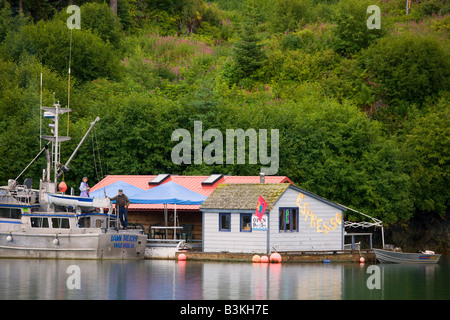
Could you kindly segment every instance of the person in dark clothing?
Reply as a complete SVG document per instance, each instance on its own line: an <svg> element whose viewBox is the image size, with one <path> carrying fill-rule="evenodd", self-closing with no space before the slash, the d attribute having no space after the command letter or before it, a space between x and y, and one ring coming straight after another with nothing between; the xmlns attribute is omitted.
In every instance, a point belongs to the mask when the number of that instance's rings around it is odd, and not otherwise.
<svg viewBox="0 0 450 320"><path fill-rule="evenodd" d="M118 208L119 216L120 221L122 226L126 231L127 227L127 217L128 207L130 203L128 197L124 194L122 189L118 189L118 195L112 198L109 199L112 201L116 200L116 208Z"/></svg>

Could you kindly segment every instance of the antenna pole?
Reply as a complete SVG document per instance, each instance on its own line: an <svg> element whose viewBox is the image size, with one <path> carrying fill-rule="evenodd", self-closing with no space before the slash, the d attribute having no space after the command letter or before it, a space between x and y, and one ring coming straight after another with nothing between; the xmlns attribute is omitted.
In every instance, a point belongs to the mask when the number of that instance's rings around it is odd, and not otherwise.
<svg viewBox="0 0 450 320"><path fill-rule="evenodd" d="M60 104L58 103L54 105L56 110L55 114L54 133L54 139L55 137L54 144L54 182L56 187L58 174L59 154L58 153L60 152L58 148L59 148L59 137L58 130L59 124L58 126L59 110L58 111Z"/></svg>
<svg viewBox="0 0 450 320"><path fill-rule="evenodd" d="M41 139L42 133L42 95L43 79L43 75L41 71L40 78L40 142L40 149L42 149L42 137Z"/></svg>
<svg viewBox="0 0 450 320"><path fill-rule="evenodd" d="M70 44L69 55L69 59L68 78L68 101L67 108L70 108L70 89L71 71L71 59L72 41L72 30L74 29L71 29L70 32ZM68 113L67 120L67 136L69 136L69 125L70 113Z"/></svg>

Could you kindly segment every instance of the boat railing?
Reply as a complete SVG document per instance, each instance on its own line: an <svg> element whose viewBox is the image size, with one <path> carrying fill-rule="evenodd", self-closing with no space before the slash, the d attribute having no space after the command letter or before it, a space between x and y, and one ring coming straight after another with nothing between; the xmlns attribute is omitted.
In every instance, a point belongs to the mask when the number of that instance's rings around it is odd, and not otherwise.
<svg viewBox="0 0 450 320"><path fill-rule="evenodd" d="M38 199L37 193L35 190L31 189L24 185L17 185L13 190L9 187L0 187L0 203L17 204L24 204L28 205L36 203Z"/></svg>

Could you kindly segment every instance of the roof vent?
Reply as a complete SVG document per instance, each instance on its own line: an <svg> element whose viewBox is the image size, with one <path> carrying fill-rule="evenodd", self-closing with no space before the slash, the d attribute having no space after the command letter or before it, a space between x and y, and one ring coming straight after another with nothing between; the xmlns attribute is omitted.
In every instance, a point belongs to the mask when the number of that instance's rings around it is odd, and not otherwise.
<svg viewBox="0 0 450 320"><path fill-rule="evenodd" d="M170 174L159 174L149 182L147 183L150 185L157 185L161 183L166 180L166 179L170 177Z"/></svg>
<svg viewBox="0 0 450 320"><path fill-rule="evenodd" d="M223 177L223 174L213 174L211 175L200 184L204 185L212 185L214 184Z"/></svg>

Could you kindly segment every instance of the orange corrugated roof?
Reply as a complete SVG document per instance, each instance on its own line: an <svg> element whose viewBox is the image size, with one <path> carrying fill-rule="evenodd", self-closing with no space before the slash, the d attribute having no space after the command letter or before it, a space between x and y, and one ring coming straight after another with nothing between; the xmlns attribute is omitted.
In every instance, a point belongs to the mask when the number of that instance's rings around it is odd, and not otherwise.
<svg viewBox="0 0 450 320"><path fill-rule="evenodd" d="M229 176L225 175L222 177L212 185L202 185L202 182L210 176L198 176L176 175L172 175L159 185L161 185L169 181L172 181L192 191L208 196L216 189L217 185L224 183L230 184L239 183L260 183L260 176ZM157 175L108 175L96 185L92 187L91 191L97 190L116 182L120 180L145 190L158 186L158 185L151 185L147 184ZM131 204L129 208L131 210L163 210L163 204ZM291 180L286 176L265 176L265 183L289 183L293 184ZM177 205L177 210L199 210L200 205ZM168 209L173 209L174 205L168 205Z"/></svg>

